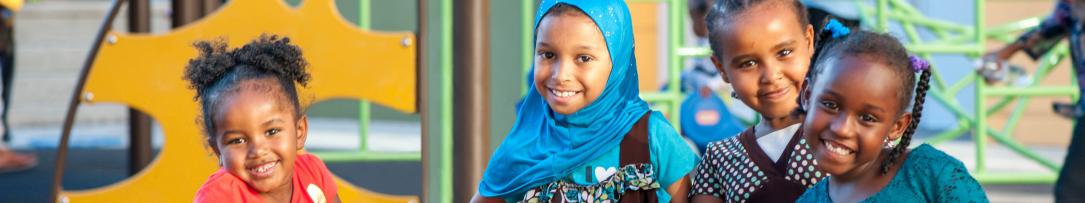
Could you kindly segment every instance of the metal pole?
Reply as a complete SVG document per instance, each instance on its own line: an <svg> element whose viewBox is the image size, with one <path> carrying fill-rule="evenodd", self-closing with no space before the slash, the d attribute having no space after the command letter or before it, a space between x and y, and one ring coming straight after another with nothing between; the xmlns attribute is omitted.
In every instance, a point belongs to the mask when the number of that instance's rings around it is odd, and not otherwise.
<svg viewBox="0 0 1085 203"><path fill-rule="evenodd" d="M528 72L532 70L534 56L533 51L534 53L534 16L535 12L533 12L535 3L535 0L522 0L520 5L521 17L521 47L522 51L521 56L521 64L522 71L521 75L517 75L517 77L522 77L526 76ZM529 91L534 91L527 89L531 86L525 81L520 83L521 95L525 95Z"/></svg>
<svg viewBox="0 0 1085 203"><path fill-rule="evenodd" d="M668 110L669 121L674 128L681 133L681 125L679 124L681 111L681 102L682 98L680 90L680 77L683 64L685 58L678 54L678 49L684 45L683 29L685 26L685 11L689 10L684 7L688 4L683 0L670 0L667 5L669 16L667 37L668 35L668 45L669 63L667 68L668 74L668 86L670 87L667 91L668 99L666 103L668 103Z"/></svg>
<svg viewBox="0 0 1085 203"><path fill-rule="evenodd" d="M489 37L488 32L489 0L465 0L460 3L455 4L453 15L454 24L457 28L454 32L454 72L454 118L454 155L457 160L454 164L454 202L468 202L476 191L477 183L481 180L484 167L488 159L489 117Z"/></svg>
<svg viewBox="0 0 1085 203"><path fill-rule="evenodd" d="M876 4L877 6L877 24L878 28L877 28L879 32L887 33L889 31L888 18L888 4L887 0L877 0Z"/></svg>
<svg viewBox="0 0 1085 203"><path fill-rule="evenodd" d="M116 16L125 0L118 0L113 2L110 11L105 18L99 29L86 60L84 61L80 76L72 95L62 128L60 143L58 145L56 162L54 172L54 177L51 190L50 202L58 202L58 200L65 200L62 202L67 202L66 197L60 197L65 163L71 132L79 105L82 97L84 87L93 62L96 58L106 34L112 29L112 24Z"/></svg>
<svg viewBox="0 0 1085 203"><path fill-rule="evenodd" d="M359 150L363 152L369 151L368 144L369 125L371 120L371 103L363 100L359 100ZM360 28L370 30L371 21L370 15L371 17L370 0L359 0L358 12L359 18L358 24Z"/></svg>
<svg viewBox="0 0 1085 203"><path fill-rule="evenodd" d="M205 16L213 12L219 7L221 6L224 0L204 0L202 3L202 14L199 16Z"/></svg>
<svg viewBox="0 0 1085 203"><path fill-rule="evenodd" d="M976 159L976 163L975 174L984 174L986 170L985 152L988 133L987 124L986 100L987 92L985 82L982 77L976 77L975 82L975 120L975 125ZM985 7L984 0L975 0L975 30L974 35L977 45L982 48L986 41L985 36L984 23L984 11ZM977 49L975 53L982 53L984 49Z"/></svg>
<svg viewBox="0 0 1085 203"><path fill-rule="evenodd" d="M133 108L128 108L129 122L129 137L130 141L129 154L129 165L128 167L129 175L133 175L139 172L150 163L152 159L151 132L151 128L152 120L150 116ZM130 33L147 33L151 31L150 12L150 0L130 0L128 7L128 28Z"/></svg>
<svg viewBox="0 0 1085 203"><path fill-rule="evenodd" d="M190 22L192 22L200 18L203 14L203 9L202 5L203 1L185 0L172 0L171 6L173 10L171 18L171 27L175 28L180 27Z"/></svg>
<svg viewBox="0 0 1085 203"><path fill-rule="evenodd" d="M432 174L435 170L439 171L431 162L434 157L429 155L434 146L430 141L433 124L430 119L432 109L428 103L430 91L427 71L428 69L428 58L427 51L432 47L428 45L429 30L428 25L428 0L416 0L417 4L417 24L416 39L417 45L416 54L417 86L418 88L416 104L418 110L421 118L421 138L422 142L421 146L422 180L422 202L435 202L433 197L435 192L429 186L435 182Z"/></svg>

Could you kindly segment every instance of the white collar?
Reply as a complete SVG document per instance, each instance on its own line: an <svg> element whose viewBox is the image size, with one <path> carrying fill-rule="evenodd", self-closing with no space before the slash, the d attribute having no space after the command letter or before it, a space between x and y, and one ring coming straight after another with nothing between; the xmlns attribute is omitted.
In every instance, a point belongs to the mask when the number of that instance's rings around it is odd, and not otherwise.
<svg viewBox="0 0 1085 203"><path fill-rule="evenodd" d="M795 133L799 130L801 123L797 123L781 129L774 130L765 122L760 122L755 128L755 134L757 143L767 156L771 158L773 162L776 162L780 157Z"/></svg>

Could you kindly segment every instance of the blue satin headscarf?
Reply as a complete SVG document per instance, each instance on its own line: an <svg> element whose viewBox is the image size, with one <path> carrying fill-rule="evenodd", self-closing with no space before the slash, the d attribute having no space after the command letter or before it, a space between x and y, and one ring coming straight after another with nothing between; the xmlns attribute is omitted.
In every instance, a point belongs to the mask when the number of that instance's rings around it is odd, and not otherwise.
<svg viewBox="0 0 1085 203"><path fill-rule="evenodd" d="M562 178L580 166L619 146L621 139L648 110L648 104L639 97L637 69L634 54L634 40L630 14L626 3L621 0L545 0L540 3L535 19L536 37L539 24L546 13L557 4L568 4L581 10L593 20L605 38L613 66L603 92L595 101L572 114L566 115L553 112L540 94L536 91L533 82L518 111L514 127L491 158L479 187L479 194L488 197L508 197Z"/></svg>

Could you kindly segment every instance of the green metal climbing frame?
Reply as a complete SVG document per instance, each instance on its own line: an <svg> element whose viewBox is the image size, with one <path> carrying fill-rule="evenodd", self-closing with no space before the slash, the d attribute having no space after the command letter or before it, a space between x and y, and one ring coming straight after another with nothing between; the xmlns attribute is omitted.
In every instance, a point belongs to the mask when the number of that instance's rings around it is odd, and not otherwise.
<svg viewBox="0 0 1085 203"><path fill-rule="evenodd" d="M1034 82L1020 86L989 86L974 72L967 73L963 78L948 86L937 69L933 72L934 84L928 95L947 109L957 117L957 127L940 133L926 142L936 144L959 137L971 130L976 148L975 168L971 172L977 180L986 183L1007 183L1011 184L1032 183L1052 183L1057 177L1059 166L1042 157L1032 150L1019 143L1012 135L1031 97L1068 96L1075 98L1079 97L1076 87L1071 85L1053 86L1042 86L1034 83L1047 77L1055 66L1068 55L1066 45L1062 44L1050 53L1042 57L1039 66L1031 77ZM1015 33L1038 26L1040 18L1030 18L990 28L985 28L985 0L974 0L975 18L974 25L962 25L926 17L904 0L877 0L873 6L862 0L853 0L863 17L863 22L876 22L864 25L885 32L889 30L890 20L897 22L910 43L906 46L910 51L930 60L931 54L962 54L970 58L977 59L987 52L986 43L989 39L1007 42L1017 39ZM999 143L1016 153L1052 171L1051 172L1029 173L1004 173L988 171L986 155L988 137ZM1016 103L1004 128L1000 130L988 126L988 116L1002 111L1013 102ZM974 86L974 108L971 114L965 111L955 97L968 85ZM926 43L916 29L923 28L933 33L937 39ZM994 105L987 105L988 98L998 100ZM973 67L952 67L971 70Z"/></svg>

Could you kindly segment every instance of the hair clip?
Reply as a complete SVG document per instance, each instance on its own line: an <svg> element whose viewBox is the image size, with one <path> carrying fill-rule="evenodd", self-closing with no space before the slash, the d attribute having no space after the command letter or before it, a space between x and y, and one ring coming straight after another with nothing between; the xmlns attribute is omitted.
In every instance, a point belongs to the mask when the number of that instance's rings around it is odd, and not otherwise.
<svg viewBox="0 0 1085 203"><path fill-rule="evenodd" d="M824 30L829 31L831 32L832 36L830 36L834 39L837 39L844 36L848 35L850 32L850 28L844 26L841 22L836 19L830 19L828 23L825 26Z"/></svg>
<svg viewBox="0 0 1085 203"><path fill-rule="evenodd" d="M930 66L929 62L919 57L912 55L910 56L909 57L910 61L913 71L918 72L925 71L923 70L928 70Z"/></svg>

